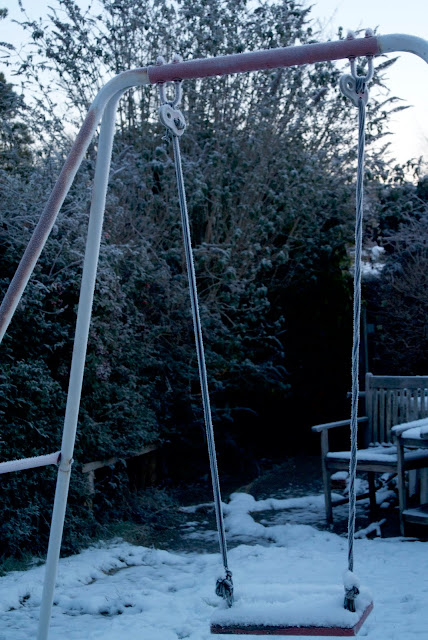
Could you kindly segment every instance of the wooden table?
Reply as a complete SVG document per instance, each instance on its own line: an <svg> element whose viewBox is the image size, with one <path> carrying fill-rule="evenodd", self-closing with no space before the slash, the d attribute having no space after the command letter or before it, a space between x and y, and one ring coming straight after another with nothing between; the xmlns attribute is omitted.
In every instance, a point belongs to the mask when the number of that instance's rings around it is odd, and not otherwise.
<svg viewBox="0 0 428 640"><path fill-rule="evenodd" d="M428 422L420 420L421 425L401 430L400 425L394 428L397 438L398 474L399 503L400 517L400 530L402 535L405 535L405 523L411 523L428 525L428 470L424 456L428 447ZM414 508L407 508L407 495L405 481L404 449L421 450L420 483L420 505Z"/></svg>

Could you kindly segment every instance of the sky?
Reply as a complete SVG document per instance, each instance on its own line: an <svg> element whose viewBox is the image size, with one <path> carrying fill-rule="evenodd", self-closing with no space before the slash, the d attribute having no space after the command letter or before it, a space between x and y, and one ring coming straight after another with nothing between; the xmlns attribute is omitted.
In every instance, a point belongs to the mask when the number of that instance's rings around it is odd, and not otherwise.
<svg viewBox="0 0 428 640"><path fill-rule="evenodd" d="M404 33L428 39L428 0L422 0L357 0L303 0L308 5L312 5L311 15L324 29L326 37L334 39L340 25L345 31L366 28L377 29L379 34ZM392 94L401 98L412 107L396 115L390 125L394 135L391 140L391 153L400 162L422 155L428 163L428 67L426 63L413 54L403 53L388 74L388 86ZM9 19L0 24L2 33L0 39L9 41L16 45L22 44L22 30L12 23L12 19L20 19L18 0L0 0L0 7L5 6L9 11ZM46 15L47 7L55 4L55 0L22 0L31 18ZM87 0L77 0L82 7L87 4Z"/></svg>
<svg viewBox="0 0 428 640"><path fill-rule="evenodd" d="M340 25L346 30L355 30L369 28L376 29L380 35L401 33L418 36L428 40L428 0L422 0L353 0L308 0L307 5L313 5L312 15L317 18L324 27L327 36L333 38ZM412 107L396 115L392 124L394 135L391 142L394 155L401 163L412 157L423 155L428 162L428 65L415 55L401 52L399 59L390 70L388 85L392 94L401 98Z"/></svg>

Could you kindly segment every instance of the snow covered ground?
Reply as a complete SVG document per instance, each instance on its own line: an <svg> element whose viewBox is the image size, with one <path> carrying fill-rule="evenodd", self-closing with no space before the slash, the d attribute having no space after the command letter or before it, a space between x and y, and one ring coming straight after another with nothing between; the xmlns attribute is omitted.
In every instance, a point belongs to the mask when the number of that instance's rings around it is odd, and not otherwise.
<svg viewBox="0 0 428 640"><path fill-rule="evenodd" d="M78 555L61 560L51 629L50 640L81 640L85 639L122 640L206 640L211 637L209 629L211 616L223 605L214 593L216 579L222 572L219 554L177 553L140 547L118 541L90 548ZM246 493L232 494L226 509L226 523L231 541L242 542L230 550L229 559L237 594L244 589L260 589L267 599L274 600L275 589L270 585L315 584L314 593L325 585L342 585L342 575L346 565L347 539L305 524L287 524L286 518L256 522L251 514L272 509L279 514L307 508L323 511L322 496L281 500L256 500ZM364 537L355 541L355 570L363 586L373 593L375 606L359 635L370 640L413 640L426 638L428 633L428 582L427 543L394 538L369 540ZM27 640L35 638L42 589L43 567L37 567L24 572L13 572L0 579L0 640ZM197 536L199 531L187 527L183 535ZM224 635L225 640L236 636Z"/></svg>

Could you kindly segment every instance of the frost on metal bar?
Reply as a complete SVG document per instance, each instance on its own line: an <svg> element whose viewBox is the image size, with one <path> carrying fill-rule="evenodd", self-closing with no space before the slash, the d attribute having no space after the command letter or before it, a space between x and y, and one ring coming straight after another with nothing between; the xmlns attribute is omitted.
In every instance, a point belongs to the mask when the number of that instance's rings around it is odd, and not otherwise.
<svg viewBox="0 0 428 640"><path fill-rule="evenodd" d="M59 451L54 453L22 459L12 460L0 463L0 474L18 471L51 465L58 465L60 460L61 453Z"/></svg>

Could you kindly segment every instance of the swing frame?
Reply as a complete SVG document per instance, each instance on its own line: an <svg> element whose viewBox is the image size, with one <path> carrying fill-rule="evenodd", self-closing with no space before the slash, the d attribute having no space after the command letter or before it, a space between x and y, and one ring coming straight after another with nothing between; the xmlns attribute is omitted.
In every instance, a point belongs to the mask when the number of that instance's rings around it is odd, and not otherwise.
<svg viewBox="0 0 428 640"><path fill-rule="evenodd" d="M150 66L124 72L113 78L99 91L90 108L18 267L0 307L0 343L3 338L53 226L62 205L97 127L101 123L79 303L61 448L61 452L29 459L4 463L0 473L54 464L59 467L53 509L37 640L48 640L50 622L73 457L89 329L99 253L116 115L119 100L127 89L138 86L246 72L281 67L297 66L312 63L401 52L409 52L428 62L428 41L418 37L404 34L374 35L368 32L364 38L349 37L345 40L296 46Z"/></svg>

